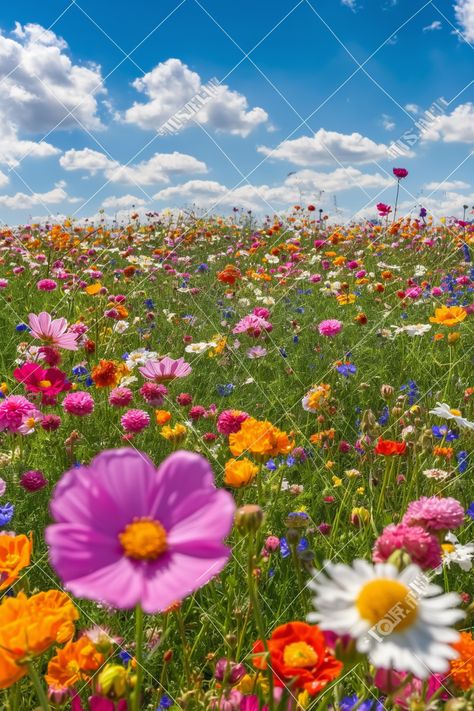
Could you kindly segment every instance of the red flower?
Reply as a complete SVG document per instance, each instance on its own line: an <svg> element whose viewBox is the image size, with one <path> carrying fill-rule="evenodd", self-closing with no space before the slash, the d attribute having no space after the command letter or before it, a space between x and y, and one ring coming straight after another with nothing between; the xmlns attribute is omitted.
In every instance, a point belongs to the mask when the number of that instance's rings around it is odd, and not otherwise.
<svg viewBox="0 0 474 711"><path fill-rule="evenodd" d="M407 170L403 168L393 168L393 173L399 180L407 177L408 175L408 170Z"/></svg>
<svg viewBox="0 0 474 711"><path fill-rule="evenodd" d="M398 442L390 440L384 440L380 437L375 448L375 452L378 454L381 454L385 456L391 456L404 454L406 450L406 442Z"/></svg>
<svg viewBox="0 0 474 711"><path fill-rule="evenodd" d="M326 646L324 636L319 627L300 622L290 622L276 628L267 643L270 656L270 664L274 674L274 682L277 687L289 686L294 689L303 689L311 695L316 695L329 683L339 676L343 666L342 662L338 661ZM252 662L257 669L267 669L267 663L264 656L255 656ZM254 654L264 655L265 649L262 640L258 640L253 647Z"/></svg>
<svg viewBox="0 0 474 711"><path fill-rule="evenodd" d="M25 386L25 389L30 392L42 393L42 400L43 404L55 404L57 395L63 391L67 391L71 389L71 384L67 381L65 373L55 367L44 369L34 363L29 362L16 369L13 374L16 379Z"/></svg>

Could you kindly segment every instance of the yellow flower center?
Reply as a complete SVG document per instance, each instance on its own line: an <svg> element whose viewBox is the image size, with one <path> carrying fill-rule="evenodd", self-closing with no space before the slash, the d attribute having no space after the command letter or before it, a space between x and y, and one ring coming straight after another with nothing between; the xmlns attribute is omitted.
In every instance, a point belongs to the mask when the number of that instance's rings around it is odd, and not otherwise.
<svg viewBox="0 0 474 711"><path fill-rule="evenodd" d="M295 642L285 646L283 654L283 659L286 666L293 667L312 667L318 662L318 656L314 649L310 645L305 642Z"/></svg>
<svg viewBox="0 0 474 711"><path fill-rule="evenodd" d="M372 626L378 625L382 633L399 632L412 626L417 618L417 600L410 588L396 580L386 579L375 579L363 586L356 600L356 607L361 617L369 622Z"/></svg>
<svg viewBox="0 0 474 711"><path fill-rule="evenodd" d="M456 417L461 417L461 411L457 409L451 409L449 410L450 414L451 414Z"/></svg>
<svg viewBox="0 0 474 711"><path fill-rule="evenodd" d="M455 551L455 547L453 544L449 543L443 543L441 547L444 553L447 554L451 553Z"/></svg>
<svg viewBox="0 0 474 711"><path fill-rule="evenodd" d="M37 384L42 388L47 388L51 387L52 384L51 381L47 380L42 380Z"/></svg>
<svg viewBox="0 0 474 711"><path fill-rule="evenodd" d="M166 531L160 522L144 517L146 518L138 518L126 526L123 532L119 534L119 539L126 556L138 560L155 560L167 550L167 542Z"/></svg>

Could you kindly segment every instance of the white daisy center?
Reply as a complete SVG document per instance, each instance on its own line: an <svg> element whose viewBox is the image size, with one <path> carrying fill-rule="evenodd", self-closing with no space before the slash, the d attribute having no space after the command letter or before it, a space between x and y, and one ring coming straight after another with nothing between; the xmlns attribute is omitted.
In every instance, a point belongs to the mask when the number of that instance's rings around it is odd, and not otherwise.
<svg viewBox="0 0 474 711"><path fill-rule="evenodd" d="M408 586L396 580L388 579L373 579L362 587L356 600L356 607L361 617L373 626L377 625L393 632L399 632L410 627L416 622L418 614L418 603L415 596Z"/></svg>

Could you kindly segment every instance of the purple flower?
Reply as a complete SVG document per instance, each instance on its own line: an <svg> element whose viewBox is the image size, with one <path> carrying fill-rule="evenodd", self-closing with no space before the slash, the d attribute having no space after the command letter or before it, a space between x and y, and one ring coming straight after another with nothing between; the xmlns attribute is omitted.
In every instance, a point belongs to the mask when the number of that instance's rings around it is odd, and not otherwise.
<svg viewBox="0 0 474 711"><path fill-rule="evenodd" d="M32 492L37 491L43 488L48 484L47 480L42 472L38 470L31 470L23 473L20 479L20 485L26 490Z"/></svg>
<svg viewBox="0 0 474 711"><path fill-rule="evenodd" d="M223 569L231 552L222 542L231 529L235 507L234 500L228 492L215 488L212 470L206 459L199 455L184 451L175 452L157 468L145 454L130 448L103 451L88 465L78 467L66 472L54 490L50 511L56 523L46 528L46 540L50 548L51 563L67 588L75 596L103 602L120 609L129 609L140 603L146 614L161 611L200 588Z"/></svg>

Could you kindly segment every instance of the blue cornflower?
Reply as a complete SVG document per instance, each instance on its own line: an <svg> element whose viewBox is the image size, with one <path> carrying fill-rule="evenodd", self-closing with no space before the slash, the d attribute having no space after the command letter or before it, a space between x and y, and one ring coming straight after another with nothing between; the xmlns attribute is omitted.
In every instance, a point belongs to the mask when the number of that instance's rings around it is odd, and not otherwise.
<svg viewBox="0 0 474 711"><path fill-rule="evenodd" d="M293 338L293 343L297 344L299 342L299 338L298 335L294 335Z"/></svg>
<svg viewBox="0 0 474 711"><path fill-rule="evenodd" d="M347 378L351 375L356 373L357 369L355 365L350 363L348 364L342 364L336 367L337 372L338 372L342 375Z"/></svg>
<svg viewBox="0 0 474 711"><path fill-rule="evenodd" d="M287 558L291 553L289 545L286 538L282 537L280 540L280 553L282 558ZM300 553L307 549L309 544L307 539L301 538L297 546L297 552Z"/></svg>
<svg viewBox="0 0 474 711"><path fill-rule="evenodd" d="M266 463L266 468L270 471L275 471L278 467L278 466L273 459L269 459Z"/></svg>
<svg viewBox="0 0 474 711"><path fill-rule="evenodd" d="M289 468L290 467L294 465L296 461L295 458L290 455L289 454L286 460L286 464Z"/></svg>
<svg viewBox="0 0 474 711"><path fill-rule="evenodd" d="M280 347L279 350L280 354L283 358L287 358L287 353L285 349L286 348Z"/></svg>
<svg viewBox="0 0 474 711"><path fill-rule="evenodd" d="M389 419L389 410L388 406L384 406L384 407L380 416L378 420L378 423L383 426L386 425Z"/></svg>
<svg viewBox="0 0 474 711"><path fill-rule="evenodd" d="M174 703L172 699L166 694L164 694L161 698L159 702L159 704L156 711L162 711L162 710L170 708L173 704Z"/></svg>
<svg viewBox="0 0 474 711"><path fill-rule="evenodd" d="M458 452L456 456L458 464L458 472L463 473L467 470L469 457L468 452L464 450Z"/></svg>
<svg viewBox="0 0 474 711"><path fill-rule="evenodd" d="M363 711L383 711L384 706L381 702L376 699L370 699L360 702L356 694L349 696L345 697L340 701L339 708L343 711L351 711L357 704L357 708Z"/></svg>
<svg viewBox="0 0 474 711"><path fill-rule="evenodd" d="M28 330L28 326L24 323L19 323L15 328L16 331L19 332L23 332L27 330Z"/></svg>
<svg viewBox="0 0 474 711"><path fill-rule="evenodd" d="M10 522L13 517L15 508L13 504L8 503L0 507L0 526L5 526Z"/></svg>
<svg viewBox="0 0 474 711"><path fill-rule="evenodd" d="M434 436L438 439L442 439L444 437L447 442L453 441L459 439L459 434L449 429L447 425L442 425L440 426L432 426L432 432Z"/></svg>
<svg viewBox="0 0 474 711"><path fill-rule="evenodd" d="M155 309L155 305L153 299L149 298L144 301L144 304L148 310L153 310Z"/></svg>
<svg viewBox="0 0 474 711"><path fill-rule="evenodd" d="M200 272L204 272L208 270L209 268L208 264L202 263L197 267L197 269L196 271Z"/></svg>
<svg viewBox="0 0 474 711"><path fill-rule="evenodd" d="M472 502L466 511L466 515L470 517L473 521L474 519L474 502Z"/></svg>
<svg viewBox="0 0 474 711"><path fill-rule="evenodd" d="M129 663L133 657L130 653L124 650L123 650L118 653L118 656L122 662L125 665Z"/></svg>
<svg viewBox="0 0 474 711"><path fill-rule="evenodd" d="M87 375L89 371L88 370L85 366L79 365L74 367L73 366L72 371L73 375L78 377L81 376Z"/></svg>
<svg viewBox="0 0 474 711"><path fill-rule="evenodd" d="M232 393L235 388L235 386L231 383L227 383L229 384L220 384L216 386L217 391L219 395L223 397L228 396Z"/></svg>
<svg viewBox="0 0 474 711"><path fill-rule="evenodd" d="M469 248L467 244L465 243L463 243L462 248L463 253L465 262L471 262L472 260Z"/></svg>

